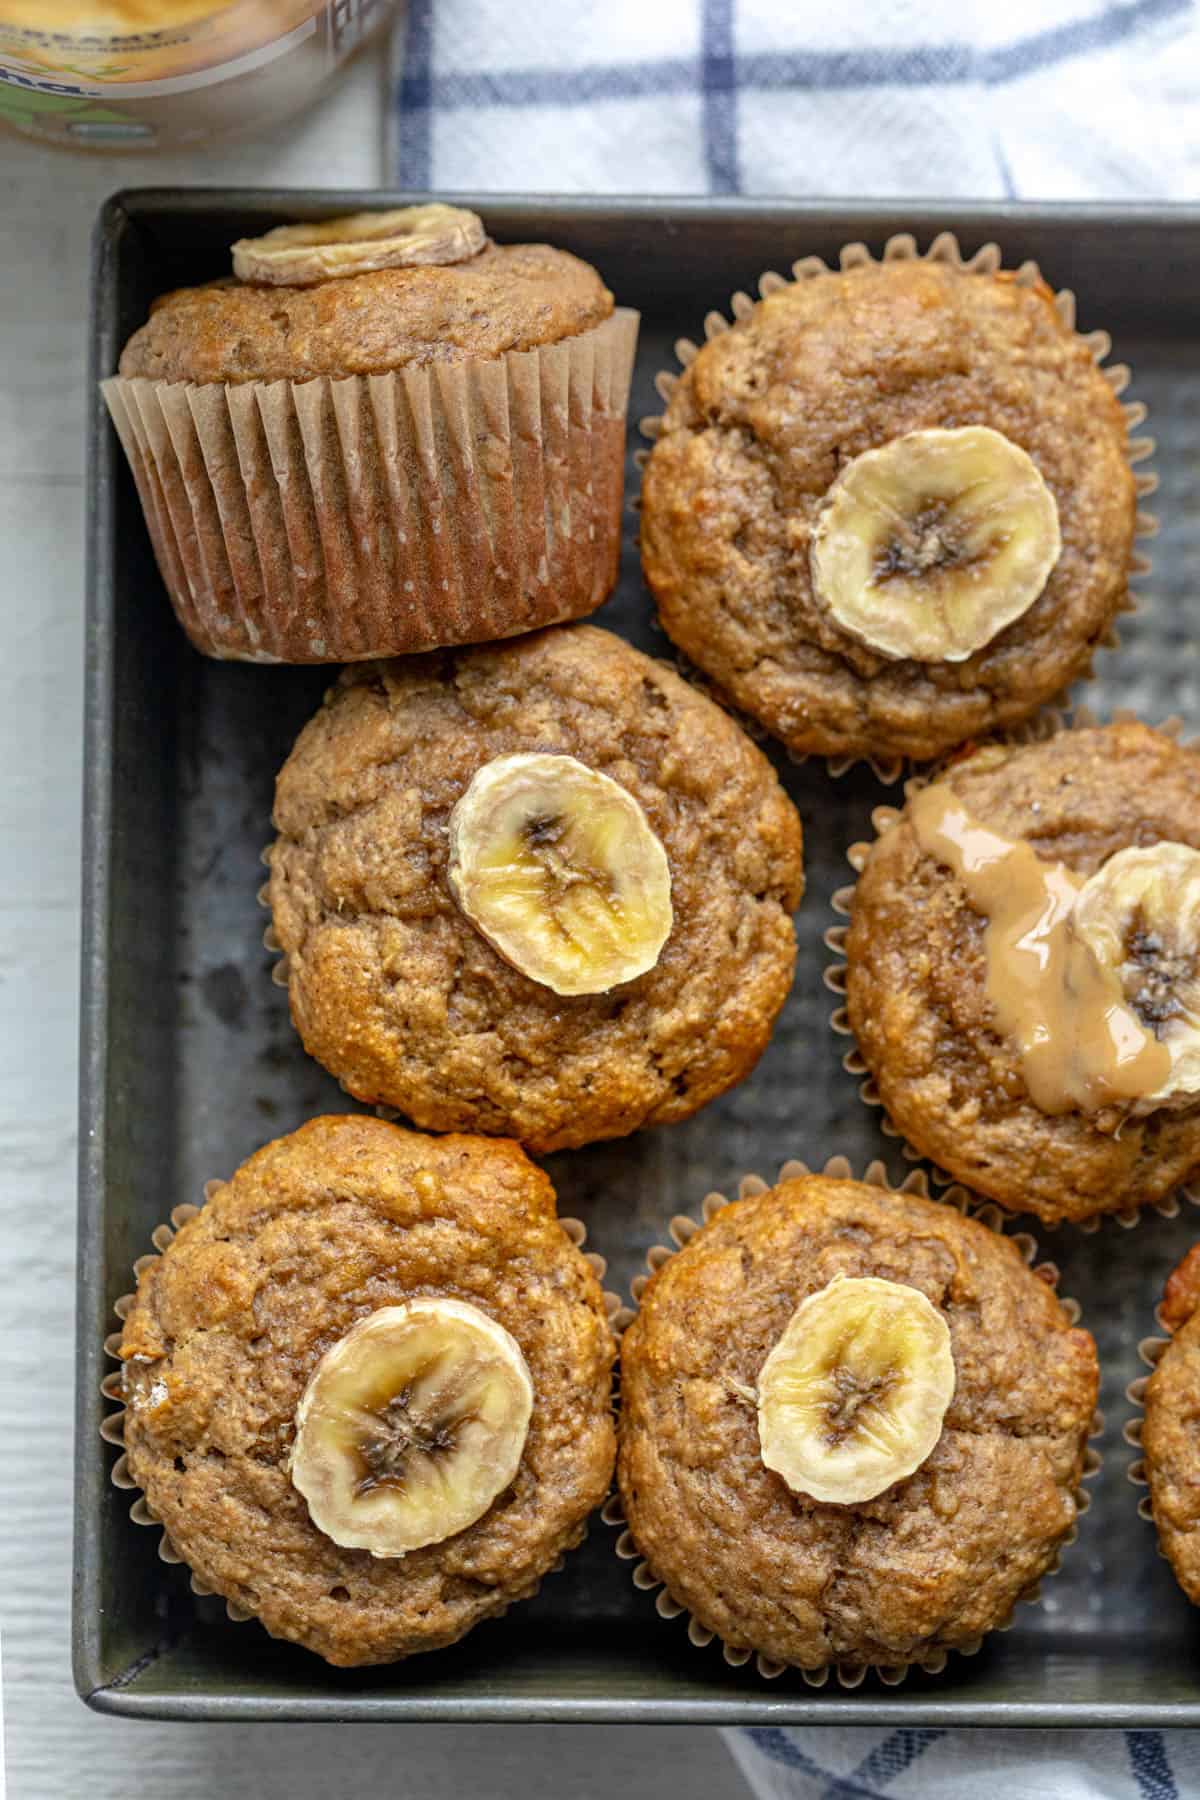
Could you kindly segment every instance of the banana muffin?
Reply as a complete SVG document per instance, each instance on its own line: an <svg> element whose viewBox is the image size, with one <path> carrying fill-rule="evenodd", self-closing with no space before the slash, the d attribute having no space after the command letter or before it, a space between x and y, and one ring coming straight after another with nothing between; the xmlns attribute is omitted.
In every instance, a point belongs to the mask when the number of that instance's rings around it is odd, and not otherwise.
<svg viewBox="0 0 1200 1800"><path fill-rule="evenodd" d="M989 730L1014 725L1082 674L1126 597L1136 513L1125 416L1089 345L1064 322L1049 287L947 261L892 260L814 274L780 286L702 347L673 387L645 474L641 526L643 566L665 629L694 664L793 751L834 757L929 758Z"/></svg>
<svg viewBox="0 0 1200 1800"><path fill-rule="evenodd" d="M1157 1318L1171 1338L1144 1387L1140 1443L1143 1454L1143 1469L1159 1543L1188 1599L1200 1605L1200 1439L1196 1427L1200 1417L1200 1244L1187 1253L1168 1278Z"/></svg>
<svg viewBox="0 0 1200 1800"><path fill-rule="evenodd" d="M891 1122L918 1151L982 1194L1051 1223L1132 1210L1161 1200L1200 1167L1200 753L1138 722L1064 731L1040 744L985 746L953 763L884 824L861 869L845 939L847 1019Z"/></svg>
<svg viewBox="0 0 1200 1800"><path fill-rule="evenodd" d="M1094 1343L1009 1241L947 1205L853 1180L807 1175L723 1208L651 1277L623 1342L618 1477L621 1501L634 1543L673 1598L730 1647L810 1670L831 1664L930 1665L1000 1625L1049 1568L1072 1529L1099 1377Z"/></svg>
<svg viewBox="0 0 1200 1800"><path fill-rule="evenodd" d="M800 822L767 760L722 710L665 667L611 634L581 624L509 644L348 670L302 733L278 779L268 893L296 1026L308 1050L360 1100L393 1106L421 1126L512 1135L540 1153L687 1117L747 1074L763 1050L791 983L796 943L791 915L803 890Z"/></svg>
<svg viewBox="0 0 1200 1800"><path fill-rule="evenodd" d="M552 1185L514 1144L466 1137L428 1138L369 1117L321 1117L255 1153L178 1232L159 1259L146 1259L122 1334L127 1468L178 1553L208 1588L259 1618L272 1635L301 1643L339 1666L379 1663L447 1645L532 1592L562 1553L579 1542L610 1481L615 1447L610 1395L614 1346L596 1276L557 1222Z"/></svg>
<svg viewBox="0 0 1200 1800"><path fill-rule="evenodd" d="M549 245L495 245L474 212L437 203L284 227L233 245L234 277L164 294L123 349L117 377L102 386L133 471L164 583L196 648L212 655L270 662L342 661L497 638L591 612L616 582L623 492L625 416L638 315L617 307L595 268Z"/></svg>

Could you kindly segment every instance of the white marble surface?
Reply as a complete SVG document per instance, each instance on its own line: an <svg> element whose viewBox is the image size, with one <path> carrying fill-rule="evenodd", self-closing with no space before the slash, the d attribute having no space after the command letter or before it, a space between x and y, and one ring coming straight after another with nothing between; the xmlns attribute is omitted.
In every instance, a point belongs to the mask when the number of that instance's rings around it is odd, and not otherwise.
<svg viewBox="0 0 1200 1800"><path fill-rule="evenodd" d="M715 1732L600 1728L272 1727L139 1724L91 1715L73 1695L68 1656L72 1450L75 1099L83 551L86 279L89 231L101 200L118 187L146 182L372 185L380 176L381 66L368 57L303 124L201 156L78 158L0 137L0 1228L9 1305L0 1400L0 1621L3 1627L9 1794L16 1800L110 1800L129 1791L172 1800L333 1800L386 1795L422 1800L621 1794L625 1800L649 1800L665 1784L694 1800L731 1800L745 1791Z"/></svg>

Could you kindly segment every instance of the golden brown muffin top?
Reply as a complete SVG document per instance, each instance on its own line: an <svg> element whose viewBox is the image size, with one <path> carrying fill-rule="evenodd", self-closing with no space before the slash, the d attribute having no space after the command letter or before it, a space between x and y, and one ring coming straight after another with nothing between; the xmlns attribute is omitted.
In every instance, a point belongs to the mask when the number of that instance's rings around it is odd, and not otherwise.
<svg viewBox="0 0 1200 1800"><path fill-rule="evenodd" d="M675 386L646 471L641 520L643 564L669 636L740 706L791 747L805 753L927 757L1028 715L1082 672L1125 592L1136 508L1122 409L1083 339L1062 324L1048 286L1019 286L1010 275L968 273L944 264L915 261L866 265L789 284L704 346ZM1030 455L1057 502L1063 550L1041 594L1023 615L962 663L890 660L846 631L814 594L808 555L812 528L831 484L853 458L909 432L991 426Z"/></svg>
<svg viewBox="0 0 1200 1800"><path fill-rule="evenodd" d="M350 669L300 736L277 781L269 895L277 937L288 959L291 1012L307 1048L359 1098L388 1103L428 1129L469 1129L514 1136L538 1151L574 1146L688 1116L750 1071L792 982L795 942L791 915L803 891L801 823L768 761L728 715L671 670L607 631L578 624L491 646ZM449 815L478 770L496 757L523 752L564 754L613 779L635 797L665 851L671 872L674 926L654 968L608 992L565 999L505 961L456 906L447 877Z"/></svg>
<svg viewBox="0 0 1200 1800"><path fill-rule="evenodd" d="M807 1668L837 1660L901 1665L970 1642L999 1623L1045 1570L1071 1526L1099 1380L1095 1346L1011 1242L947 1205L853 1181L808 1175L724 1208L652 1277L622 1344L622 1404L618 1474L623 1506L638 1547L674 1597L727 1643ZM795 1493L761 1461L755 1406L745 1399L797 1306L836 1277L877 1277L917 1288L943 1316L950 1332L957 1384L935 1449L915 1473L870 1501L834 1506Z"/></svg>
<svg viewBox="0 0 1200 1800"><path fill-rule="evenodd" d="M1127 1118L1124 1111L1044 1113L1029 1098L1017 1047L999 1034L987 989L986 918L972 906L962 881L921 846L907 813L874 843L855 890L846 947L848 1017L889 1116L915 1148L965 1183L1016 1211L1033 1211L1049 1223L1133 1208L1159 1201L1200 1165L1200 1106ZM939 776L975 818L1008 838L1028 842L1039 856L1089 876L1123 847L1173 841L1200 849L1200 753L1138 722L1063 731L1045 743L987 747L952 764Z"/></svg>
<svg viewBox="0 0 1200 1800"><path fill-rule="evenodd" d="M168 293L153 303L148 321L133 334L120 357L120 376L172 381L238 383L372 374L470 358L491 358L558 342L601 323L613 310L613 298L594 268L572 255L545 245L500 246L490 242L477 256L457 264L393 268L341 277L302 288L251 285L228 279Z"/></svg>
<svg viewBox="0 0 1200 1800"><path fill-rule="evenodd" d="M596 1277L557 1223L553 1188L515 1144L464 1137L429 1138L366 1116L321 1117L254 1154L144 1270L122 1334L129 1469L180 1554L211 1588L256 1613L273 1635L299 1641L340 1666L379 1662L453 1642L478 1621L529 1594L561 1552L579 1540L587 1515L606 1493L614 1457L609 1378L615 1351ZM534 1410L516 1480L476 1523L447 1540L387 1561L340 1546L316 1528L287 1473L297 1405L319 1360L360 1318L420 1295L456 1298L483 1309L517 1339L534 1383Z"/></svg>

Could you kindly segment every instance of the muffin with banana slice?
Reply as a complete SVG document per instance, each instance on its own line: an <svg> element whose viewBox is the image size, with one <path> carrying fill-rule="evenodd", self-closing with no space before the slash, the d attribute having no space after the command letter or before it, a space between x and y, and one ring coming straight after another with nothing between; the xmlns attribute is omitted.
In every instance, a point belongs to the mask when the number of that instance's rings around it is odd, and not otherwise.
<svg viewBox="0 0 1200 1800"><path fill-rule="evenodd" d="M1095 1345L1012 1242L948 1205L830 1175L797 1177L721 1209L651 1276L623 1341L618 1476L621 1504L635 1546L676 1603L729 1648L811 1671L829 1666L938 1667L949 1650L974 1648L1034 1588L1072 1532L1099 1381Z"/></svg>
<svg viewBox="0 0 1200 1800"><path fill-rule="evenodd" d="M637 313L617 307L595 268L552 246L492 243L477 214L432 203L285 226L233 245L233 277L166 294L128 342L104 394L132 468L163 580L187 635L206 654L264 662L342 661L505 637L595 610L615 583L619 553L627 398L637 334Z"/></svg>
<svg viewBox="0 0 1200 1800"><path fill-rule="evenodd" d="M846 1021L890 1120L916 1150L980 1193L1051 1223L1117 1213L1132 1219L1143 1206L1161 1202L1200 1168L1200 751L1135 721L1062 731L1045 742L988 745L954 762L934 781L912 792L902 812L876 814L880 837L850 856L860 871L844 940Z"/></svg>
<svg viewBox="0 0 1200 1800"><path fill-rule="evenodd" d="M514 1144L467 1137L427 1138L374 1118L321 1117L258 1151L179 1230L160 1258L146 1259L122 1333L125 1466L200 1587L340 1666L385 1662L446 1645L535 1591L541 1578L583 1535L588 1515L607 1492L615 1452L610 1390L614 1345L594 1271L556 1220L554 1189Z"/></svg>
<svg viewBox="0 0 1200 1800"><path fill-rule="evenodd" d="M770 764L727 714L665 666L598 628L575 624L498 646L349 669L301 735L278 779L268 898L296 1025L306 1046L358 1099L395 1108L424 1128L511 1135L540 1153L685 1118L746 1075L763 1050L791 984L796 944L791 916L803 890L801 825Z"/></svg>
<svg viewBox="0 0 1200 1800"><path fill-rule="evenodd" d="M792 750L835 758L930 758L975 736L1019 722L1083 673L1125 602L1137 511L1126 417L1088 339L1077 336L1044 281L1023 282L987 263L964 265L955 257L864 259L838 272L799 264L795 282L764 278L764 298L705 344L674 380L645 474L641 526L643 565L666 631L701 671Z"/></svg>

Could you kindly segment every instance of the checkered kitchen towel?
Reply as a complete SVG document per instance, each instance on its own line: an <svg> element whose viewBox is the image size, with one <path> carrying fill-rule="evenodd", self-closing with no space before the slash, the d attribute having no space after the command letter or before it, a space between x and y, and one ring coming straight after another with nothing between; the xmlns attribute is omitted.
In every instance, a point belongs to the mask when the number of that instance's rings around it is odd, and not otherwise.
<svg viewBox="0 0 1200 1800"><path fill-rule="evenodd" d="M861 196L1195 199L1200 196L1200 35L1193 0L823 0L409 0L407 24L399 34L392 164L399 185L419 189Z"/></svg>
<svg viewBox="0 0 1200 1800"><path fill-rule="evenodd" d="M395 181L409 189L757 194L761 195L1200 199L1200 21L1190 0L701 0L411 0L397 43L392 165ZM730 1748L760 1800L1096 1800L1170 1800L1200 1794L1200 1741L1179 1734L770 1729L726 1734Z"/></svg>
<svg viewBox="0 0 1200 1800"><path fill-rule="evenodd" d="M1200 1734L1141 1731L946 1731L933 1729L767 1730L725 1732L729 1747L758 1800L1188 1800L1200 1794Z"/></svg>

